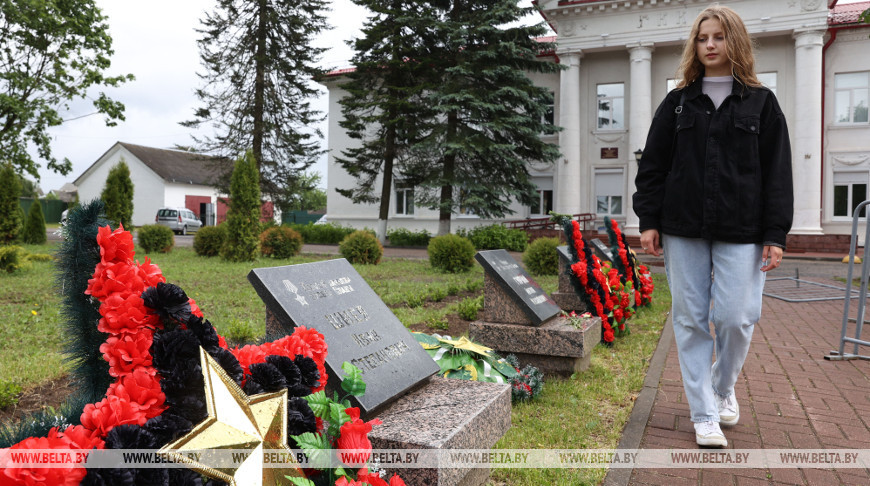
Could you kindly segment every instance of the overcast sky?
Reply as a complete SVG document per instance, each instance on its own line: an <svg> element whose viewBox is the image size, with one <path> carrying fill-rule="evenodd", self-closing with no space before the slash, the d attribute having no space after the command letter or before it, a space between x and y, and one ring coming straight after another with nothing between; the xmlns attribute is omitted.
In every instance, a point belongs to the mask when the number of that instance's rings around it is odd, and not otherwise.
<svg viewBox="0 0 870 486"><path fill-rule="evenodd" d="M66 182L72 182L117 141L161 148L171 148L177 144L190 144L192 130L179 125L179 121L190 120L198 102L192 93L200 84L195 72L200 71L196 29L204 13L214 8L215 0L155 0L143 1L95 0L108 18L115 53L112 57L112 66L106 73L110 75L133 73L136 80L106 91L114 99L124 103L126 120L115 127L106 127L101 116L95 115L71 121L51 130L53 155L60 160L66 157L72 161L74 170L66 177L45 169L45 161L38 161L42 167L40 185L44 192L59 188ZM323 55L321 66L334 68L348 67L353 51L343 42L359 35L367 11L348 0L333 0L328 22L335 28L315 40L315 45L331 48ZM63 115L64 119L71 119L94 111L91 102L80 101L72 104L69 112ZM312 168L323 175L322 186L326 183L326 156ZM326 91L315 102L315 107L325 112L327 108ZM522 0L521 4L530 5L532 0Z"/></svg>

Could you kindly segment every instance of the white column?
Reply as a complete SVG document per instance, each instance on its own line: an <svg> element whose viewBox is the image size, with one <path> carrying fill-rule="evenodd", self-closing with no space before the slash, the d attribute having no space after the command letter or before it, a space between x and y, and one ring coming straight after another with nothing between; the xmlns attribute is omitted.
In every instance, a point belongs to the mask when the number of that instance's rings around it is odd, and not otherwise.
<svg viewBox="0 0 870 486"><path fill-rule="evenodd" d="M792 161L795 200L792 233L801 234L821 234L821 196L822 192L821 183L822 157L821 142L822 136L822 51L824 30L809 30L807 31L795 31L795 85L794 126L790 128L793 152Z"/></svg>
<svg viewBox="0 0 870 486"><path fill-rule="evenodd" d="M568 68L560 73L560 107L559 125L563 128L559 135L559 144L562 158L556 162L555 181L556 194L554 204L556 212L564 214L575 214L580 212L581 204L581 195L580 184L581 180L580 121L580 60L583 54L579 52L559 53L559 62Z"/></svg>
<svg viewBox="0 0 870 486"><path fill-rule="evenodd" d="M652 94L651 63L652 53L654 49L652 43L636 43L627 46L630 57L630 93L629 144L627 153L622 159L628 159L628 168L627 175L628 181L625 208L626 212L626 234L639 235L639 220L632 208L632 196L636 190L635 179L638 168L634 152L639 149L643 150L652 118Z"/></svg>

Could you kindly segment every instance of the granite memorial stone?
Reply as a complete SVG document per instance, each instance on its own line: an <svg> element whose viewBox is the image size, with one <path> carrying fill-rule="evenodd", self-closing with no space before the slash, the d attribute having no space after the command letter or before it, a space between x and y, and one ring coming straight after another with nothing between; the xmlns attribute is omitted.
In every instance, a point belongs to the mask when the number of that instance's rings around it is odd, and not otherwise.
<svg viewBox="0 0 870 486"><path fill-rule="evenodd" d="M485 302L484 312L489 320L538 326L558 315L561 310L556 304L506 250L479 251L474 257L485 269L485 294L492 296L491 302Z"/></svg>
<svg viewBox="0 0 870 486"><path fill-rule="evenodd" d="M590 241L592 248L593 252L600 260L612 262L614 257L611 248L607 246L599 239L595 238ZM567 245L565 248L567 249Z"/></svg>
<svg viewBox="0 0 870 486"><path fill-rule="evenodd" d="M588 310L586 305L574 289L569 277L570 266L573 262L568 246L557 246L558 262L558 288L557 292L553 293L552 298L561 309L567 312L573 311L577 313L582 313Z"/></svg>
<svg viewBox="0 0 870 486"><path fill-rule="evenodd" d="M328 261L277 267L253 269L247 276L267 308L267 334L278 334L276 327L284 328L280 335L291 334L294 326L303 325L322 333L329 348L326 365L329 374L328 389L339 389L342 362L348 361L361 369L363 378L367 385L366 393L361 397L352 397L351 401L365 415L385 405L395 397L402 395L439 370L437 365L347 260L337 259Z"/></svg>

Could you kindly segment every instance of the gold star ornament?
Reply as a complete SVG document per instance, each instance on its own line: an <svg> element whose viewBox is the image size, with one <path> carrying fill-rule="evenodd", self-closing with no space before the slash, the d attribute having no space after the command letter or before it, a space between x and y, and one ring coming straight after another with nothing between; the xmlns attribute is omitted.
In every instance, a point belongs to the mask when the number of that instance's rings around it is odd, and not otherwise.
<svg viewBox="0 0 870 486"><path fill-rule="evenodd" d="M201 346L200 354L208 416L204 421L196 425L188 434L161 448L160 453L175 462L184 463L191 469L211 478L223 481L232 486L275 486L285 482L285 476L305 477L293 459L293 452L287 447L287 391L247 396L222 368ZM218 453L231 451L231 461L216 464L212 461L203 461L203 457L223 456ZM274 468L275 459L288 466Z"/></svg>

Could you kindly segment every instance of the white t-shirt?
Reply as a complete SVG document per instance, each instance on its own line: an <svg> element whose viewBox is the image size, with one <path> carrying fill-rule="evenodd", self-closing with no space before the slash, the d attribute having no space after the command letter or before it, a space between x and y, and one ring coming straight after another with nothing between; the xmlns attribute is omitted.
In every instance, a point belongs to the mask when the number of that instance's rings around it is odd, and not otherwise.
<svg viewBox="0 0 870 486"><path fill-rule="evenodd" d="M720 76L718 77L704 77L702 84L702 92L707 95L714 103L717 110L726 97L731 93L733 78L732 76Z"/></svg>

